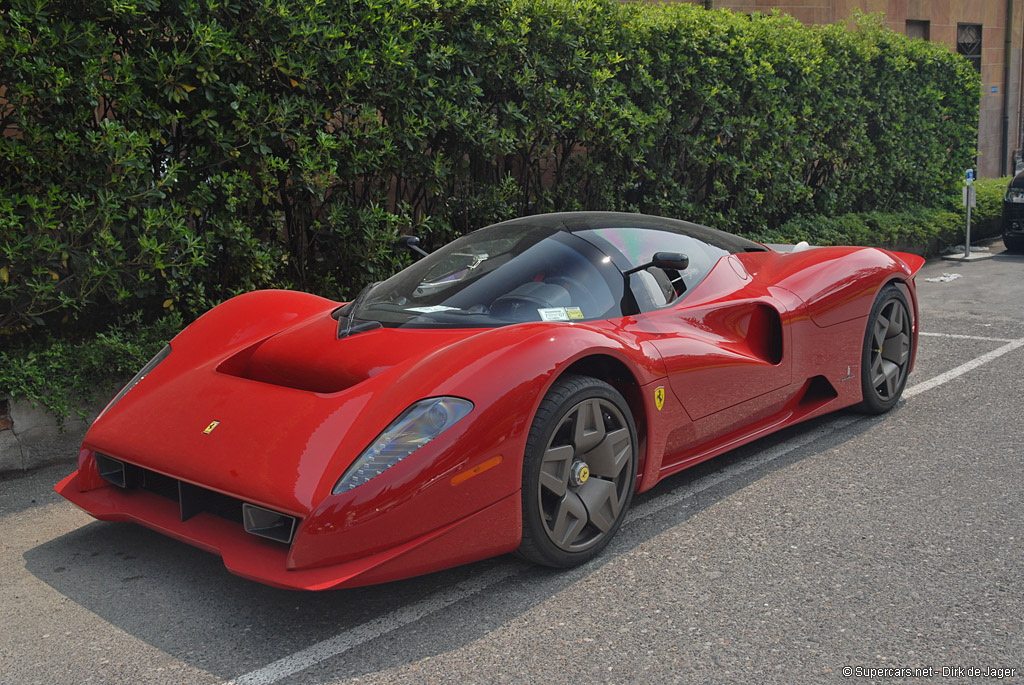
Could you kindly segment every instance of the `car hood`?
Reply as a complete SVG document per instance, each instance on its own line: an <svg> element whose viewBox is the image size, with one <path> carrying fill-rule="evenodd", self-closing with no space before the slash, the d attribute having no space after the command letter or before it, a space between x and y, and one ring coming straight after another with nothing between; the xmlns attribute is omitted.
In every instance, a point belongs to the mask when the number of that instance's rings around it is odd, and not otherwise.
<svg viewBox="0 0 1024 685"><path fill-rule="evenodd" d="M333 394L357 385L409 359L421 357L475 332L463 330L457 332L417 329L380 329L341 338L336 337L337 323L333 318L317 316L249 346L225 360L218 368L220 372L278 386L318 393Z"/></svg>
<svg viewBox="0 0 1024 685"><path fill-rule="evenodd" d="M197 485L301 516L309 512L325 497L347 466L413 401L439 394L452 366L450 356L466 339L493 333L494 329L431 330L417 329L379 329L337 339L336 321L323 312L260 339L226 347L222 353L198 359L196 340L172 341L172 354L94 424L85 438L85 447Z"/></svg>

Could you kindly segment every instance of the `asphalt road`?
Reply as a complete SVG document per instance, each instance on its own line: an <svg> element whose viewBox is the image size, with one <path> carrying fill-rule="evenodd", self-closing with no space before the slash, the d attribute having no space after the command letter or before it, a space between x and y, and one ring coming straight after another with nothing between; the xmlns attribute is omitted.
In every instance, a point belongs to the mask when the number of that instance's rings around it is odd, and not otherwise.
<svg viewBox="0 0 1024 685"><path fill-rule="evenodd" d="M71 464L0 482L0 683L156 683L512 682L973 682L997 678L997 669L1017 669L1007 680L1024 682L1024 440L1018 427L1024 406L1018 383L1024 352L1024 257L999 254L992 259L964 264L931 260L918 276L923 334L906 401L884 417L866 418L847 411L790 429L678 475L637 499L626 525L601 557L581 569L556 573L504 557L408 581L355 590L307 594L272 589L229 575L216 557L132 525L96 522L51 492ZM889 668L933 669L902 680ZM945 282L928 282L944 273L961 275Z"/></svg>

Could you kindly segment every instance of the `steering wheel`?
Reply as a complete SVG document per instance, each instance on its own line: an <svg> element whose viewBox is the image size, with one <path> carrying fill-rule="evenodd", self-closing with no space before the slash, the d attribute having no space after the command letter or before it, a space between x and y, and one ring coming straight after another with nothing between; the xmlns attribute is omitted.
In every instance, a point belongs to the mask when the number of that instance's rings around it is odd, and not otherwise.
<svg viewBox="0 0 1024 685"><path fill-rule="evenodd" d="M597 301L583 283L572 277L564 275L558 275L545 278L544 282L560 286L566 289L570 294L572 301L572 305L580 308L583 313L585 318L592 318L597 316L603 312L598 312L599 306Z"/></svg>

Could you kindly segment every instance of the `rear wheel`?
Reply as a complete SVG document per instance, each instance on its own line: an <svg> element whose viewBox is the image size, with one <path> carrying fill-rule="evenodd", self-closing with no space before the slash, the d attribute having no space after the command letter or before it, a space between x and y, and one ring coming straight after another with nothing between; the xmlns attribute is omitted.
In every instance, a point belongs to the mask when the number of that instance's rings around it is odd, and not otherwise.
<svg viewBox="0 0 1024 685"><path fill-rule="evenodd" d="M882 289L873 306L870 314L862 352L861 377L863 396L861 407L867 413L879 414L888 411L897 403L904 389L911 363L913 334L910 310L906 297L897 287L890 285Z"/></svg>
<svg viewBox="0 0 1024 685"><path fill-rule="evenodd" d="M603 381L585 376L567 376L557 380L537 410L528 438L523 469L523 534L519 554L529 560L548 566L569 567L584 563L605 547L621 525L632 498L637 470L636 430L628 405L620 393Z"/></svg>

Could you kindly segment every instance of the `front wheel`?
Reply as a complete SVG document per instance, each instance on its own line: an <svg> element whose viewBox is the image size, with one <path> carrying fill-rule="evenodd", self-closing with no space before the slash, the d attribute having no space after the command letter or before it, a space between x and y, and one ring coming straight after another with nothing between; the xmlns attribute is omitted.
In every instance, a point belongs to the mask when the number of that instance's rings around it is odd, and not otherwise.
<svg viewBox="0 0 1024 685"><path fill-rule="evenodd" d="M906 297L897 287L888 284L879 294L870 313L862 351L861 378L863 397L861 409L867 413L880 414L888 411L897 403L904 389L911 363L913 332L910 310Z"/></svg>
<svg viewBox="0 0 1024 685"><path fill-rule="evenodd" d="M572 567L588 561L607 545L621 524L631 501L635 484L638 458L636 430L629 407L620 393L603 381L585 376L566 376L556 381L540 405L529 433L523 467L523 534L519 555L540 564L557 567Z"/></svg>

